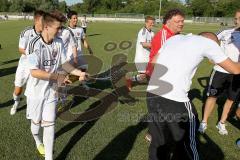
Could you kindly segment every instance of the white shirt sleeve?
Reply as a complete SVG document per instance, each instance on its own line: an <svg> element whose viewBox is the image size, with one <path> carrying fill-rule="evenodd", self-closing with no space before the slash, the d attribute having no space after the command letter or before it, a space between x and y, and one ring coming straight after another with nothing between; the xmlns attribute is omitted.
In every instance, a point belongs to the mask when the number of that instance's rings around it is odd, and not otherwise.
<svg viewBox="0 0 240 160"><path fill-rule="evenodd" d="M31 54L27 56L28 62L28 68L31 69L40 69L40 57L39 50L37 49L35 49L32 54Z"/></svg>
<svg viewBox="0 0 240 160"><path fill-rule="evenodd" d="M28 41L28 36L26 36L26 32L22 37L20 34L19 43L19 48L24 49L28 48L27 47Z"/></svg>
<svg viewBox="0 0 240 160"><path fill-rule="evenodd" d="M68 30L69 34L68 32L69 40L69 44L73 47L77 47L77 42L72 31Z"/></svg>
<svg viewBox="0 0 240 160"><path fill-rule="evenodd" d="M228 58L224 53L220 46L215 42L211 40L207 39L208 41L205 43L201 43L205 46L202 47L207 49L204 50L204 56L211 60L215 63L217 64L222 62Z"/></svg>
<svg viewBox="0 0 240 160"><path fill-rule="evenodd" d="M138 34L138 42L141 43L142 42L146 42L147 31L145 29L141 29Z"/></svg>
<svg viewBox="0 0 240 160"><path fill-rule="evenodd" d="M226 32L226 30L222 30L218 31L216 35L217 35L218 38L221 42L224 38L224 36Z"/></svg>
<svg viewBox="0 0 240 160"><path fill-rule="evenodd" d="M66 55L66 48L65 50L63 43L61 46L61 52L60 56L61 54L60 60L60 64L64 64L67 60L67 55L66 57L67 53Z"/></svg>

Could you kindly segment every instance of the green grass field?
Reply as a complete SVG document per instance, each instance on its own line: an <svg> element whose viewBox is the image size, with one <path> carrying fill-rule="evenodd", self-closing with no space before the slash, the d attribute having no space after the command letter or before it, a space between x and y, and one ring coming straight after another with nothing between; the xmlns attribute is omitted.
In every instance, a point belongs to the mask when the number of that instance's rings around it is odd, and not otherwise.
<svg viewBox="0 0 240 160"><path fill-rule="evenodd" d="M139 123L140 118L147 113L146 103L144 98L137 98L130 104L125 101L121 103L116 100L117 104L110 106L105 106L104 110L111 110L98 119L87 122L74 122L68 121L63 117L58 118L56 122L56 130L55 128L56 137L54 149L54 157L58 160L126 160L147 160L148 154L148 143L143 139L147 130L145 125ZM9 112L12 104L13 81L19 56L18 49L18 41L20 32L27 26L32 24L28 21L0 21L0 43L3 47L0 50L0 89L1 87L0 99L0 160L34 160L41 159L36 152L34 141L30 132L30 123L25 117L26 108L25 97L22 96L21 106L16 115L10 116ZM142 24L102 23L90 23L88 31L88 39L96 56L103 61L102 67L95 68L104 71L110 68L113 56L120 54L126 54L128 62L132 62L135 54L135 41L137 33ZM238 160L240 156L240 150L236 147L235 142L240 137L239 122L230 117L227 128L229 132L229 136L223 136L219 135L215 126L217 122L221 112L224 99L221 99L210 118L207 132L204 136L200 136L200 151L201 155L204 160ZM208 78L213 66L206 60L200 66L193 81L192 88L190 94L201 118L202 114L202 106L205 99L204 90L204 86L206 86ZM186 24L183 32L190 33L188 32L197 33L201 31L217 31L220 26L203 24L202 25ZM70 110L74 114L83 112L87 109L98 105L97 100L93 98L85 99L81 98L80 103ZM133 46L125 50L118 47L122 41L131 41ZM108 52L103 47L112 42L117 44L117 48ZM106 86L104 91L110 95L113 89ZM108 102L112 99L107 95L99 95ZM140 89L144 88L144 86L135 88ZM153 29L157 31L158 27ZM105 84L102 84L103 89Z"/></svg>

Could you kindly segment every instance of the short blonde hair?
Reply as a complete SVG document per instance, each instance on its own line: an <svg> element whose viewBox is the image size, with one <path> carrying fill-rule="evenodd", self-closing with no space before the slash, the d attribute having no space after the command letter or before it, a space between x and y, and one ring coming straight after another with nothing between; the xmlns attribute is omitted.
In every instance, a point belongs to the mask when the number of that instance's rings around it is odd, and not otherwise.
<svg viewBox="0 0 240 160"><path fill-rule="evenodd" d="M155 18L151 16L146 16L145 18L145 22L149 21L150 20L156 21L155 20Z"/></svg>

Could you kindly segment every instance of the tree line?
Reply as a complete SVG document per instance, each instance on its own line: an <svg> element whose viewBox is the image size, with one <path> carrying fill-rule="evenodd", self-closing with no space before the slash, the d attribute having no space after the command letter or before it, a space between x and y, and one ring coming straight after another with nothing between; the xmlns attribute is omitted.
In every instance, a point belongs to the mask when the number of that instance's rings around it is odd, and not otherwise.
<svg viewBox="0 0 240 160"><path fill-rule="evenodd" d="M53 0L0 0L0 12L32 12L36 9L41 9L47 11L54 9L58 9L63 12L67 12L69 9L77 11L78 13L97 14L125 13L135 13L149 15L158 15L159 13L160 0L83 0L83 3L78 3L68 7L65 1ZM240 8L240 0L187 0L183 3L182 1L178 0L161 0L162 7L161 14L166 13L166 11L173 8L177 8L181 9L189 16L197 16L220 17L232 17L235 11Z"/></svg>

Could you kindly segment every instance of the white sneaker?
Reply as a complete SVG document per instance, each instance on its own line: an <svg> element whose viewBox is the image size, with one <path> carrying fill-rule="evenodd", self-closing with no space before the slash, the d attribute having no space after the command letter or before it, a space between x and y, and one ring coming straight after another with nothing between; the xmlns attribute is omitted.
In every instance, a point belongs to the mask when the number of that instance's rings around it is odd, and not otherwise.
<svg viewBox="0 0 240 160"><path fill-rule="evenodd" d="M10 115L12 115L16 114L17 109L17 105L13 105L10 111Z"/></svg>
<svg viewBox="0 0 240 160"><path fill-rule="evenodd" d="M218 130L219 134L224 135L228 135L228 131L227 131L224 123L218 122L217 126L216 127Z"/></svg>
<svg viewBox="0 0 240 160"><path fill-rule="evenodd" d="M203 134L203 132L204 134L207 128L207 123L205 122L201 122L199 127L198 131Z"/></svg>

